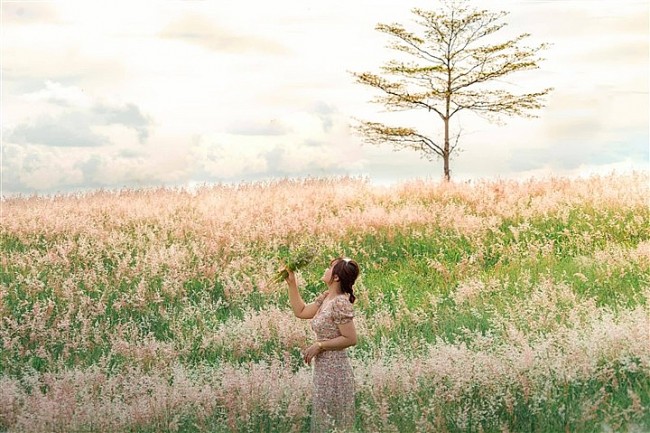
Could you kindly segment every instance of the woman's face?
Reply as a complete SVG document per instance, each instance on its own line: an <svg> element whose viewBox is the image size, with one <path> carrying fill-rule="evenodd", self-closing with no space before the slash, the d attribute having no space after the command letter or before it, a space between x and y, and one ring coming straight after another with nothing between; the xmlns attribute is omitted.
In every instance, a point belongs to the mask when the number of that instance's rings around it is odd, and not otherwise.
<svg viewBox="0 0 650 433"><path fill-rule="evenodd" d="M333 283L332 276L332 270L336 263L336 260L332 260L334 261L331 261L329 267L325 270L323 275L322 277L322 281L329 285L330 285L331 280Z"/></svg>

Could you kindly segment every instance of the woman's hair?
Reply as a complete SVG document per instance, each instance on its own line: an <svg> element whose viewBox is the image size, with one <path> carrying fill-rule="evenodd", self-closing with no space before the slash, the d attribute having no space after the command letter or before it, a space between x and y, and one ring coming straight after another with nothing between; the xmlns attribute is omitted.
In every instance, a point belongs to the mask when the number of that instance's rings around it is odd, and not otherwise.
<svg viewBox="0 0 650 433"><path fill-rule="evenodd" d="M353 292L353 286L359 274L359 266L353 259L339 257L330 262L335 264L332 269L332 279L336 276L338 276L341 289L345 293L349 293L349 301L353 304L356 298Z"/></svg>

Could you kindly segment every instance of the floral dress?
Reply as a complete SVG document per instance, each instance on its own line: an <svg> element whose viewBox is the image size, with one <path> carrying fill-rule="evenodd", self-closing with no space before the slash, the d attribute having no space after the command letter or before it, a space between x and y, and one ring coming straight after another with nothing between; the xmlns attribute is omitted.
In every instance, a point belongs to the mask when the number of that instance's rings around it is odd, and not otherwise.
<svg viewBox="0 0 650 433"><path fill-rule="evenodd" d="M345 349L333 351L323 351L314 358L313 383L313 398L311 432L316 433L328 432L335 428L339 431L347 431L353 429L355 414L354 379L351 366ZM311 326L316 335L317 340L322 341L331 339L341 336L338 325L353 321L354 312L348 294L339 295L330 300L325 300L328 292L324 292L314 301L320 305L318 311L311 321Z"/></svg>

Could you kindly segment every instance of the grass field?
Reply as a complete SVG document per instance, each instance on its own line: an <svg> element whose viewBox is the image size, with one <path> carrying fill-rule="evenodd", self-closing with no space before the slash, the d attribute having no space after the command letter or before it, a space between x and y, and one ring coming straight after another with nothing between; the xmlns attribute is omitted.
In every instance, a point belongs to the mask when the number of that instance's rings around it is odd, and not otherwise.
<svg viewBox="0 0 650 433"><path fill-rule="evenodd" d="M0 432L308 432L312 370L301 362L300 351L313 339L308 322L293 318L284 285L268 284L283 253L303 245L316 247L317 258L299 274L301 292L307 302L325 289L320 277L330 258L343 255L357 259L363 271L356 285L355 319L360 343L349 350L356 378L356 428L363 432L650 432L650 222L648 173L579 179L555 179L441 184L416 180L391 187L378 187L360 179L339 178L203 187L193 192L172 189L101 191L79 195L4 199L0 232Z"/></svg>

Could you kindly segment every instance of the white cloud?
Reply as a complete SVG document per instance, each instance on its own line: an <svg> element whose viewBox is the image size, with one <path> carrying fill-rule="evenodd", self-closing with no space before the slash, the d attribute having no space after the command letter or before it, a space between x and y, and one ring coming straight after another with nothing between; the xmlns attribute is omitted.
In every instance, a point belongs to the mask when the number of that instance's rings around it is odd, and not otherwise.
<svg viewBox="0 0 650 433"><path fill-rule="evenodd" d="M89 108L93 103L92 99L80 88L76 86L66 86L60 83L47 80L44 88L34 92L28 93L22 96L26 100L30 102L46 102L63 106L72 106L80 108Z"/></svg>
<svg viewBox="0 0 650 433"><path fill-rule="evenodd" d="M147 139L152 119L146 115L133 103L106 102L99 98L93 98L77 87L64 85L47 80L45 88L23 95L23 99L29 102L34 113L40 113L5 127L4 136L7 141L20 144L38 144L64 147L87 146L103 146L111 143L110 135L100 134L99 130L110 131L104 127L116 125L130 128L135 131L141 144ZM47 110L50 103L58 108L54 111Z"/></svg>
<svg viewBox="0 0 650 433"><path fill-rule="evenodd" d="M264 121L257 119L237 119L226 129L226 133L234 135L262 135L266 136L283 135L291 132L290 128L285 125L276 119L272 119Z"/></svg>
<svg viewBox="0 0 650 433"><path fill-rule="evenodd" d="M282 134L245 134L241 135L215 132L202 134L192 145L190 157L198 171L194 174L200 178L193 180L214 180L247 179L251 177L307 175L325 175L329 173L348 173L363 167L363 161L361 148L348 129L347 118L323 104L315 104L306 111L296 111L274 120L277 124L282 125Z"/></svg>
<svg viewBox="0 0 650 433"><path fill-rule="evenodd" d="M68 187L82 185L83 177L82 171L75 166L75 158L71 156L69 152L58 148L47 148L36 145L18 145L4 142L2 151L3 155L3 187L10 193L52 192L63 191Z"/></svg>
<svg viewBox="0 0 650 433"><path fill-rule="evenodd" d="M251 142L234 144L228 142L228 135L218 135L207 134L200 137L191 149L191 158L195 163L200 175L215 179L223 179L238 178L247 175L253 175L265 172L267 168L267 163L264 154L271 150L272 146L254 139L246 140Z"/></svg>
<svg viewBox="0 0 650 433"><path fill-rule="evenodd" d="M89 35L84 35L79 29L72 26L52 25L39 25L37 26L13 26L3 29L3 83L8 89L19 88L23 82L43 82L47 80L72 83L81 87L88 86L96 86L100 84L111 86L125 77L125 70L119 47L115 43L95 39Z"/></svg>
<svg viewBox="0 0 650 433"><path fill-rule="evenodd" d="M2 10L2 21L3 25L46 23L56 23L58 20L58 15L53 5L45 2L24 2L2 2L1 6Z"/></svg>
<svg viewBox="0 0 650 433"><path fill-rule="evenodd" d="M282 54L286 52L285 48L281 45L265 38L242 34L226 29L222 26L215 25L213 21L200 15L186 13L167 24L160 34L165 38L174 38L220 52L243 54L251 52L257 55L266 54Z"/></svg>

